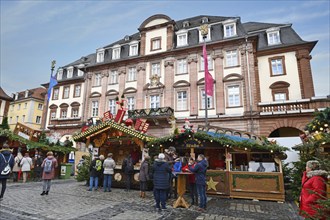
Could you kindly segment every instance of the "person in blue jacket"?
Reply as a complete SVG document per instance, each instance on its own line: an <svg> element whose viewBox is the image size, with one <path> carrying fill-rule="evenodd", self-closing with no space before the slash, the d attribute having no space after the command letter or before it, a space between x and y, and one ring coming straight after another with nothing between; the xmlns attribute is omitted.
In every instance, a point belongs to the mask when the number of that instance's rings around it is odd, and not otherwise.
<svg viewBox="0 0 330 220"><path fill-rule="evenodd" d="M10 167L10 171L12 170L15 162L14 161L14 157L11 152L11 151L8 146L8 145L5 144L3 148L3 149L0 150L0 181L2 184L2 186L0 196L0 201L2 201L6 188L7 180L9 177L11 172L8 172L8 174L1 174L3 170L4 170L8 163Z"/></svg>
<svg viewBox="0 0 330 220"><path fill-rule="evenodd" d="M199 154L197 160L198 162L193 168L192 164L189 164L189 170L195 174L195 182L199 198L200 203L199 204L199 211L205 211L206 207L207 200L206 193L206 179L207 161L206 162L205 157L203 154Z"/></svg>
<svg viewBox="0 0 330 220"><path fill-rule="evenodd" d="M169 165L165 160L165 156L162 152L158 155L158 159L155 159L153 166L153 178L154 192L154 196L156 203L156 208L160 210L161 210L160 205L161 204L162 209L166 209L166 194L170 186L169 185L169 176L171 172L171 169Z"/></svg>

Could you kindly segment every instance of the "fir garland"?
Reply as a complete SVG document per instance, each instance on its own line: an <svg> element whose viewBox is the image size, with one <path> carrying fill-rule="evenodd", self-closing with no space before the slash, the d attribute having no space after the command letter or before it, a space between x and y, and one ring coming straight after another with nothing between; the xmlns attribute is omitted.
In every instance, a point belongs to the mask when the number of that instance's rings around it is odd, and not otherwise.
<svg viewBox="0 0 330 220"><path fill-rule="evenodd" d="M15 134L11 131L7 129L1 129L0 127L0 137L6 137L10 140L20 142L20 143L25 145L30 149L41 149L45 151L52 151L61 153L66 154L70 153L72 151L76 151L76 149L70 146L63 146L55 144L50 144L43 140L39 140L39 142L34 142L26 139L20 136Z"/></svg>
<svg viewBox="0 0 330 220"><path fill-rule="evenodd" d="M218 177L218 176L223 179L225 179L225 173L221 172L222 173L218 172L206 172L206 176L209 177Z"/></svg>

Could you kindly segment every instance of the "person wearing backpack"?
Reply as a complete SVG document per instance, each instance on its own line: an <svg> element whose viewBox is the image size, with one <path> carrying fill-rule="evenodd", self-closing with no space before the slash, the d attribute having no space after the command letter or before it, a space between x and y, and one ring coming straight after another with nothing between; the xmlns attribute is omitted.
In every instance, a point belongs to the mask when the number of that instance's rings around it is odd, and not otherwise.
<svg viewBox="0 0 330 220"><path fill-rule="evenodd" d="M58 163L56 159L53 155L53 153L54 152L50 151L47 153L47 157L44 159L42 164L41 165L41 166L43 170L42 176L43 184L43 192L41 193L42 197L44 195L48 195L51 185L51 181L55 176L55 168L59 167L58 166Z"/></svg>
<svg viewBox="0 0 330 220"><path fill-rule="evenodd" d="M26 152L23 158L20 163L22 172L23 174L23 183L25 183L27 179L27 177L31 170L33 162L32 161L31 157L30 157L28 152Z"/></svg>
<svg viewBox="0 0 330 220"><path fill-rule="evenodd" d="M126 189L126 191L129 191L131 187L131 180L134 173L134 166L132 158L130 154L124 160L122 165L122 169L125 175Z"/></svg>
<svg viewBox="0 0 330 220"><path fill-rule="evenodd" d="M90 182L88 191L92 191L94 185L94 187L95 192L98 188L98 183L99 177L102 171L102 162L97 155L96 155L92 161L90 165Z"/></svg>
<svg viewBox="0 0 330 220"><path fill-rule="evenodd" d="M14 158L12 154L11 155L11 151L8 146L8 145L5 144L3 149L0 150L0 180L2 187L1 186L0 201L4 200L3 199L3 198L6 188L7 180L9 177L12 169L14 165Z"/></svg>

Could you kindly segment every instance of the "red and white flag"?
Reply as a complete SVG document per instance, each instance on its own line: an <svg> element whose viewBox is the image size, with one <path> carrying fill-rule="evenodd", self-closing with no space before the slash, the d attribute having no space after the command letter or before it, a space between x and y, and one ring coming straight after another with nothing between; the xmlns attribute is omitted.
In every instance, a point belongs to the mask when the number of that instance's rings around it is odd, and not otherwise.
<svg viewBox="0 0 330 220"><path fill-rule="evenodd" d="M204 76L205 84L205 91L206 95L211 96L213 96L213 83L214 83L212 75L209 73L208 68L208 58L206 49L206 45L204 43L203 48L203 52L204 66L205 78Z"/></svg>

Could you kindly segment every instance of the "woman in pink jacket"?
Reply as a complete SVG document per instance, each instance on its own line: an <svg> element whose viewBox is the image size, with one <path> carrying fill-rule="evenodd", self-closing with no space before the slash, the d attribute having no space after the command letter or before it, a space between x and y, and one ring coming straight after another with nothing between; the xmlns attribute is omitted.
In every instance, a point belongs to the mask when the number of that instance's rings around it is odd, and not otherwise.
<svg viewBox="0 0 330 220"><path fill-rule="evenodd" d="M42 179L43 181L43 192L41 193L42 197L44 195L48 195L50 188L51 184L51 180L54 178L55 174L55 168L59 167L58 166L58 163L56 159L53 155L53 153L54 152L50 151L47 153L47 157L44 160L41 166L43 169Z"/></svg>
<svg viewBox="0 0 330 220"><path fill-rule="evenodd" d="M325 209L323 215L320 211L321 207L318 203L319 200L326 200L326 184L328 172L324 170L320 170L320 166L319 162L315 160L311 160L306 163L306 170L303 174L302 181L302 188L300 198L300 215L306 218L321 219L326 219L325 214Z"/></svg>

